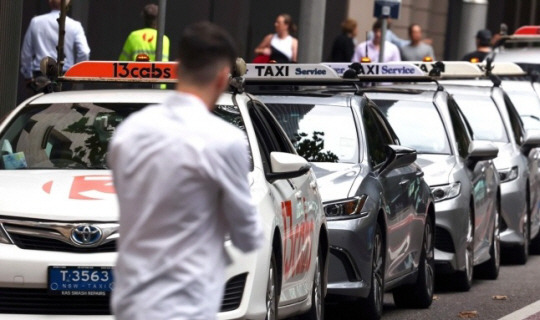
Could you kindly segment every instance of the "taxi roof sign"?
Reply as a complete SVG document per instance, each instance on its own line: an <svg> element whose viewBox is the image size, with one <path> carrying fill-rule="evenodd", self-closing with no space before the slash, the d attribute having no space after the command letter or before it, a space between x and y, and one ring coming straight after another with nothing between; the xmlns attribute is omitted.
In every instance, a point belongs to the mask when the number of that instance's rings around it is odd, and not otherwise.
<svg viewBox="0 0 540 320"><path fill-rule="evenodd" d="M276 64L272 63L266 64L255 64L247 63L247 70L244 76L246 81L282 81L286 80L301 81L342 81L343 79L330 67L320 64Z"/></svg>
<svg viewBox="0 0 540 320"><path fill-rule="evenodd" d="M161 83L176 82L177 78L176 72L177 66L177 62L148 62L114 61L83 61L72 66L63 76L58 78L62 81L79 81L102 82L136 82Z"/></svg>
<svg viewBox="0 0 540 320"><path fill-rule="evenodd" d="M360 80L364 77L374 78L378 77L385 78L397 78L404 77L408 78L413 77L422 77L426 75L416 66L410 63L404 62L390 62L386 63L356 63L357 72L357 76ZM343 76L348 69L350 69L353 64L349 63L322 63L325 65L333 69L338 75Z"/></svg>
<svg viewBox="0 0 540 320"><path fill-rule="evenodd" d="M477 65L469 62L463 61L455 61L435 62L431 63L427 62L419 61L417 62L411 62L415 65L426 75L442 79L473 78L481 77L485 76L485 72L480 69Z"/></svg>
<svg viewBox="0 0 540 320"><path fill-rule="evenodd" d="M515 63L509 62L493 62L492 65L491 73L495 75L508 76L522 76L528 74L520 66ZM480 70L487 71L487 66L484 62L477 65Z"/></svg>
<svg viewBox="0 0 540 320"><path fill-rule="evenodd" d="M527 26L523 26L517 29L514 33L514 35L536 35L540 36L540 26L529 25Z"/></svg>

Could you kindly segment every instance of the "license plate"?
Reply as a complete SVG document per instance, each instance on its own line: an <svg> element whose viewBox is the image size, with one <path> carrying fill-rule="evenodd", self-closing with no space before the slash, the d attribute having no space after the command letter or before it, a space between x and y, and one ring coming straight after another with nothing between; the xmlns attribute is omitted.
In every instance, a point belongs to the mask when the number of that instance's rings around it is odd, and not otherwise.
<svg viewBox="0 0 540 320"><path fill-rule="evenodd" d="M106 295L110 293L113 287L113 271L112 267L77 267L55 266L48 266L48 290L49 294L90 296L91 295Z"/></svg>

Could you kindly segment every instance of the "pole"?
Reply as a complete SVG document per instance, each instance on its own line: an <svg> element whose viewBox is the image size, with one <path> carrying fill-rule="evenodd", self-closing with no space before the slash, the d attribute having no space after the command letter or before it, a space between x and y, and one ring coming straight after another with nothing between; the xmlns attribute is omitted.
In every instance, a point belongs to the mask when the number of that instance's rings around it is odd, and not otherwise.
<svg viewBox="0 0 540 320"><path fill-rule="evenodd" d="M57 19L59 26L59 33L57 49L58 72L58 76L61 76L63 73L63 67L65 62L64 49L65 27L65 23L67 11L66 0L61 0L61 9L59 18Z"/></svg>
<svg viewBox="0 0 540 320"><path fill-rule="evenodd" d="M457 59L461 59L462 56L468 52L475 50L475 36L478 30L484 29L486 25L488 6L488 0L462 0L461 14L461 18L459 30L459 35L457 41Z"/></svg>
<svg viewBox="0 0 540 320"><path fill-rule="evenodd" d="M19 70L19 59L21 40L21 28L23 8L23 1L0 0L0 44L0 61L2 61L2 72L0 72L0 117L5 116L16 107L17 101L18 80Z"/></svg>
<svg viewBox="0 0 540 320"><path fill-rule="evenodd" d="M388 25L388 20L385 16L382 20L381 39L379 57L379 62L384 62L384 56L385 46L386 36Z"/></svg>
<svg viewBox="0 0 540 320"><path fill-rule="evenodd" d="M326 0L301 0L299 25L298 46L298 62L307 63L318 63L322 61L322 51L324 43L323 43L326 9Z"/></svg>
<svg viewBox="0 0 540 320"><path fill-rule="evenodd" d="M164 0L160 0L159 2L158 21L157 38L156 49L156 61L162 61L163 59L163 40L165 24L166 2L168 1Z"/></svg>

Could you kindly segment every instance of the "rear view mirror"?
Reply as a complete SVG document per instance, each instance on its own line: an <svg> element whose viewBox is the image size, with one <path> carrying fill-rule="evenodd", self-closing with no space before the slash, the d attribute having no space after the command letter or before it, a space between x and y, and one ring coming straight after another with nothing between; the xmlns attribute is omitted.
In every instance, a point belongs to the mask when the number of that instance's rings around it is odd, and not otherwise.
<svg viewBox="0 0 540 320"><path fill-rule="evenodd" d="M417 158L417 153L415 149L410 148L399 145L387 145L386 147L387 159L386 163L382 170L391 170L395 168L403 167L412 164Z"/></svg>
<svg viewBox="0 0 540 320"><path fill-rule="evenodd" d="M527 156L531 149L535 148L540 147L540 131L536 130L528 130L525 135L522 145L522 150L525 155Z"/></svg>
<svg viewBox="0 0 540 320"><path fill-rule="evenodd" d="M498 148L494 144L489 141L475 140L470 143L469 149L469 153L467 159L472 161L476 163L476 162L486 160L490 160L496 158L498 155Z"/></svg>
<svg viewBox="0 0 540 320"><path fill-rule="evenodd" d="M287 179L298 177L309 172L311 167L309 163L302 157L295 154L286 153L280 152L270 152L270 159L272 171L273 172L265 174L268 181L272 182L276 180Z"/></svg>

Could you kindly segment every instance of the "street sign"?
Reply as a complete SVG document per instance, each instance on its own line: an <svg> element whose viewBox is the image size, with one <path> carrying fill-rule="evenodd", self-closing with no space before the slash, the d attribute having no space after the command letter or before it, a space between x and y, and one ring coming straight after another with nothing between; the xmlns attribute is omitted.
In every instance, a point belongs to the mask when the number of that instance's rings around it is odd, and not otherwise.
<svg viewBox="0 0 540 320"><path fill-rule="evenodd" d="M399 12L401 4L401 0L375 0L374 5L374 17L379 18L386 18L399 19Z"/></svg>

